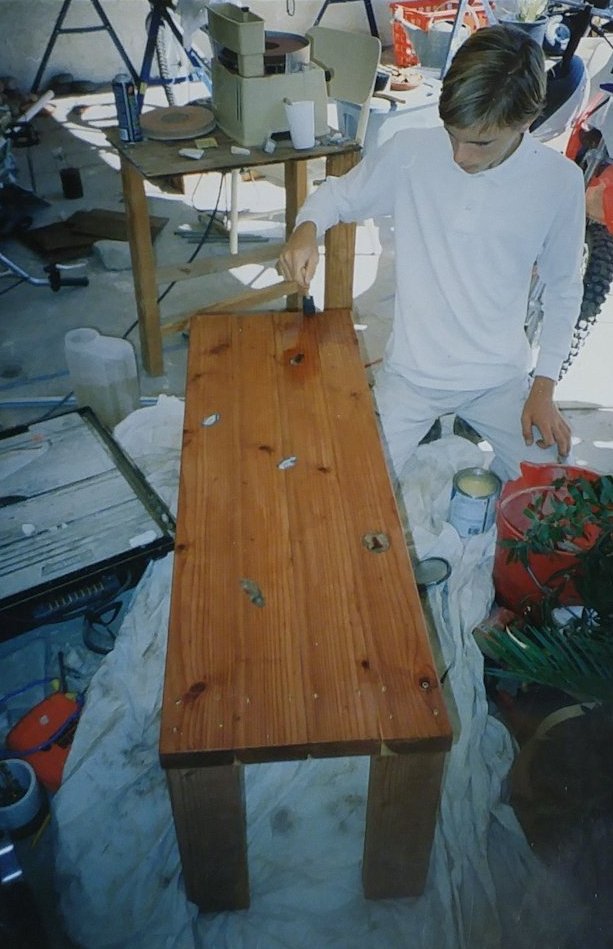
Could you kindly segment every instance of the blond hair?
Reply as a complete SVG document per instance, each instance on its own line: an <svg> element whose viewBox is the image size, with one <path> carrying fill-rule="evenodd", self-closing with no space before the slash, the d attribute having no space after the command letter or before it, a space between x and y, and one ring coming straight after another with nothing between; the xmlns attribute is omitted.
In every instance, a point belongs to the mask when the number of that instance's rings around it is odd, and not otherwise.
<svg viewBox="0 0 613 949"><path fill-rule="evenodd" d="M439 104L439 114L444 123L457 128L477 127L482 128L511 128L530 124L544 108L546 89L545 62L542 48L525 32L515 27L497 25L476 30L459 48L443 81Z"/></svg>

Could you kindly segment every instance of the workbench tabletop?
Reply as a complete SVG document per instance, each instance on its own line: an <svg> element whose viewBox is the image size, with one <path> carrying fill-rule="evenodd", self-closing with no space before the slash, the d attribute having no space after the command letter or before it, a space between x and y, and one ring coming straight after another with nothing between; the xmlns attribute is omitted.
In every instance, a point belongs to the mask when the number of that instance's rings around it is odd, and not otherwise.
<svg viewBox="0 0 613 949"><path fill-rule="evenodd" d="M237 144L217 127L210 135L217 140L217 147L205 149L203 156L199 159L191 159L181 155L180 151L195 144L189 140L166 141L146 140L135 143L125 143L120 140L117 128L106 130L106 137L125 159L135 166L145 178L151 178L227 171L308 159L325 157L360 151L360 146L354 141L324 144L317 143L312 149L295 150L289 141L278 141L275 151L271 154L258 147L251 147L244 153L234 154L231 149Z"/></svg>
<svg viewBox="0 0 613 949"><path fill-rule="evenodd" d="M401 524L384 458L367 382L349 310L333 310L310 317L288 312L194 317L191 322L177 534L159 753L164 767L185 767L343 755L447 749L451 735Z"/></svg>

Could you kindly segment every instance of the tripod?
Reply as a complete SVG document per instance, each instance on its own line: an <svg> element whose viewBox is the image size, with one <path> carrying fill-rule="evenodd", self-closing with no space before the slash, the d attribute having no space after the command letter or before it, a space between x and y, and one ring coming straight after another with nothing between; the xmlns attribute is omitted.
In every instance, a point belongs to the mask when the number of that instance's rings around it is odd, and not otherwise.
<svg viewBox="0 0 613 949"><path fill-rule="evenodd" d="M71 34L90 33L104 31L108 33L134 82L138 83L138 75L106 14L102 8L100 0L90 0L101 22L100 24L87 27L76 27L70 28L62 26L69 10L72 0L64 0L31 88L31 93L36 93L40 86L47 64L59 35L64 34Z"/></svg>
<svg viewBox="0 0 613 949"><path fill-rule="evenodd" d="M363 0L370 30L372 36L379 38L379 34L372 7L371 0ZM325 0L319 11L313 24L313 26L318 26L328 6L332 4L339 3L349 2L349 0Z"/></svg>
<svg viewBox="0 0 613 949"><path fill-rule="evenodd" d="M172 15L172 4L167 0L150 0L151 13L148 19L146 44L138 82L137 105L141 111L147 87L151 82L151 68L154 57L157 53L161 79L156 82L163 85L170 106L174 104L172 85L195 79L202 83L209 95L211 91L210 74L210 63L192 47L188 49L184 46L182 31ZM166 59L166 54L160 56L160 43L165 48L165 30L169 30L191 66L192 72L186 76L173 75Z"/></svg>

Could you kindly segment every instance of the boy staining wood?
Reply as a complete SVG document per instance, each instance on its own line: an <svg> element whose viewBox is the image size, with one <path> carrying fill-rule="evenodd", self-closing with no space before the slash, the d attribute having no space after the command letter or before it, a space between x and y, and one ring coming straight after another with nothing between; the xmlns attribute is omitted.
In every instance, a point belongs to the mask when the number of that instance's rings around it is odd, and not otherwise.
<svg viewBox="0 0 613 949"><path fill-rule="evenodd" d="M491 443L495 453L493 468L502 478L517 477L521 460L548 462L567 458L571 448L571 430L554 403L554 390L579 312L583 288L580 271L585 222L584 186L580 169L561 154L533 139L527 130L544 106L546 86L543 50L521 30L499 25L478 30L459 48L443 81L439 105L442 126L402 130L343 177L328 179L305 201L277 266L284 278L295 280L306 294L318 263L318 239L337 221L353 222L384 215L392 215L396 258L396 298L392 331L374 389L390 463L397 476L436 418L455 411ZM532 376L530 348L523 329L532 274L535 264L545 285L543 322L538 359Z"/></svg>

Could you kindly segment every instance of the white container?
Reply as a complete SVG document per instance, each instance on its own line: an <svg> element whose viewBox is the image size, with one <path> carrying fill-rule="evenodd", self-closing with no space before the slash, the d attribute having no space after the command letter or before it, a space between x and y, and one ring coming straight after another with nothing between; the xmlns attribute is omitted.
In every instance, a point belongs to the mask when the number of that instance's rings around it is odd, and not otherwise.
<svg viewBox="0 0 613 949"><path fill-rule="evenodd" d="M15 758L16 759L5 759L3 763L6 767L17 784L21 786L24 792L23 796L13 803L0 807L0 829L7 831L16 831L31 823L38 815L44 803L43 793L34 771L30 764L24 760ZM4 786L3 780L0 786Z"/></svg>
<svg viewBox="0 0 613 949"><path fill-rule="evenodd" d="M89 328L79 328L68 332L65 336L65 356L77 404L82 407L89 406L100 420L110 429L140 405L140 398L136 359L132 345L125 339L101 335L97 330Z"/></svg>
<svg viewBox="0 0 613 949"><path fill-rule="evenodd" d="M285 106L291 141L294 148L298 150L313 148L315 144L315 104L313 100L294 101L286 101Z"/></svg>

